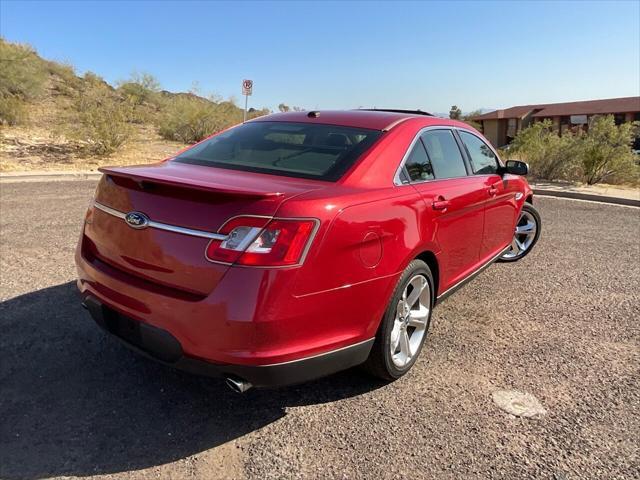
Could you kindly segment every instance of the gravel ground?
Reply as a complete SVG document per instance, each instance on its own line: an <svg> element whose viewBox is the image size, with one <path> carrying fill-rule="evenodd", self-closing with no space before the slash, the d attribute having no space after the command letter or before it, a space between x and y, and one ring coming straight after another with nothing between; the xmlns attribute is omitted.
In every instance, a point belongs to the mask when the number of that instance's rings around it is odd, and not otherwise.
<svg viewBox="0 0 640 480"><path fill-rule="evenodd" d="M639 478L640 349L638 324L640 316L640 209L547 198L535 200L544 220L543 234L535 251L520 263L495 265L436 309L425 349L410 375L392 384L384 385L355 370L297 387L233 394L219 380L199 378L168 369L135 355L100 332L79 305L74 286L73 251L83 215L95 185L94 181L0 184L0 479L78 476L101 478L515 478ZM542 419L522 419L506 415L491 402L492 391L513 388L536 396L548 413Z"/></svg>

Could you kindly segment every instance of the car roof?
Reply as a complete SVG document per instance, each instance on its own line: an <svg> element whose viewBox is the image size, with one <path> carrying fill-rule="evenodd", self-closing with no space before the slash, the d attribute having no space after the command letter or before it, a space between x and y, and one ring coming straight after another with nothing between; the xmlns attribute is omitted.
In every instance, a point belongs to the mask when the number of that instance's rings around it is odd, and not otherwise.
<svg viewBox="0 0 640 480"><path fill-rule="evenodd" d="M324 124L337 125L349 127L379 130L387 130L407 119L421 119L425 125L453 125L458 123L450 120L418 113L382 110L322 110L320 111L282 112L256 118L250 122L259 122L268 121Z"/></svg>

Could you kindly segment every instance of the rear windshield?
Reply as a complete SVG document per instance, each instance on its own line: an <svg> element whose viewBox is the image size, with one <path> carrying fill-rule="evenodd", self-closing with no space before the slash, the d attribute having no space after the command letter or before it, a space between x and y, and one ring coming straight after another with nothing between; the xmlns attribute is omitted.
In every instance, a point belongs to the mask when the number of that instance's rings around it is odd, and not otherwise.
<svg viewBox="0 0 640 480"><path fill-rule="evenodd" d="M319 124L273 122L262 121L245 123L201 143L177 156L173 161L223 168L295 177L299 177L333 181L339 179L355 160L379 138L382 132L374 130Z"/></svg>

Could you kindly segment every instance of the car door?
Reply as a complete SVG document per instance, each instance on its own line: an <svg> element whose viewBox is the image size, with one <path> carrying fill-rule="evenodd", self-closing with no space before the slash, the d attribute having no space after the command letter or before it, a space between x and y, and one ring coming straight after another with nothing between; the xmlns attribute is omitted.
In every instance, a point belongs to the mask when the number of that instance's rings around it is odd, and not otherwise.
<svg viewBox="0 0 640 480"><path fill-rule="evenodd" d="M474 177L481 179L486 193L484 210L485 214L483 235L480 250L480 261L483 263L496 255L512 241L518 209L515 197L517 191L515 182L510 182L508 177L501 175L499 159L496 153L482 138L470 131L459 129L457 133L465 148Z"/></svg>
<svg viewBox="0 0 640 480"><path fill-rule="evenodd" d="M432 237L439 246L438 259L440 272L439 293L443 292L461 280L477 268L484 221L484 205L486 194L482 180L476 177L468 175L468 167L452 130L447 128L433 128L424 130L412 147L404 165L404 177L421 194L426 207L421 223L424 228L433 230L422 232L423 236Z"/></svg>

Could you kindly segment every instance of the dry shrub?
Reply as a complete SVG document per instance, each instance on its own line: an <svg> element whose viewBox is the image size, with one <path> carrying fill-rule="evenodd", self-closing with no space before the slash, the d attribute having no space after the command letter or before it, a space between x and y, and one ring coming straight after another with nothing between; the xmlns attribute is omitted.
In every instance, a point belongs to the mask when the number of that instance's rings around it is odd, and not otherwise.
<svg viewBox="0 0 640 480"><path fill-rule="evenodd" d="M42 95L47 75L43 62L32 48L27 45L9 43L0 38L0 124L14 125L26 121L25 103L35 99Z"/></svg>
<svg viewBox="0 0 640 480"><path fill-rule="evenodd" d="M161 136L165 139L179 141L185 143L195 143L220 130L239 122L242 118L238 116L239 109L230 102L215 103L194 95L179 95L165 101L158 123L158 129Z"/></svg>
<svg viewBox="0 0 640 480"><path fill-rule="evenodd" d="M109 89L97 84L86 84L74 102L75 118L70 124L69 137L81 142L87 152L96 155L107 155L113 153L132 136L132 128L130 124L132 113L132 105Z"/></svg>
<svg viewBox="0 0 640 480"><path fill-rule="evenodd" d="M575 133L566 132L560 137L550 121L538 122L518 133L511 145L508 155L517 157L529 162L534 177L550 180L566 179L583 181L590 185L603 182L616 183L637 183L640 176L640 168L638 164L638 156L632 152L632 144L638 132L638 122L615 125L613 115L592 117L586 132L579 131Z"/></svg>
<svg viewBox="0 0 640 480"><path fill-rule="evenodd" d="M0 125L5 124L11 126L25 123L27 119L26 105L24 101L14 96L9 95L7 96L0 96Z"/></svg>

